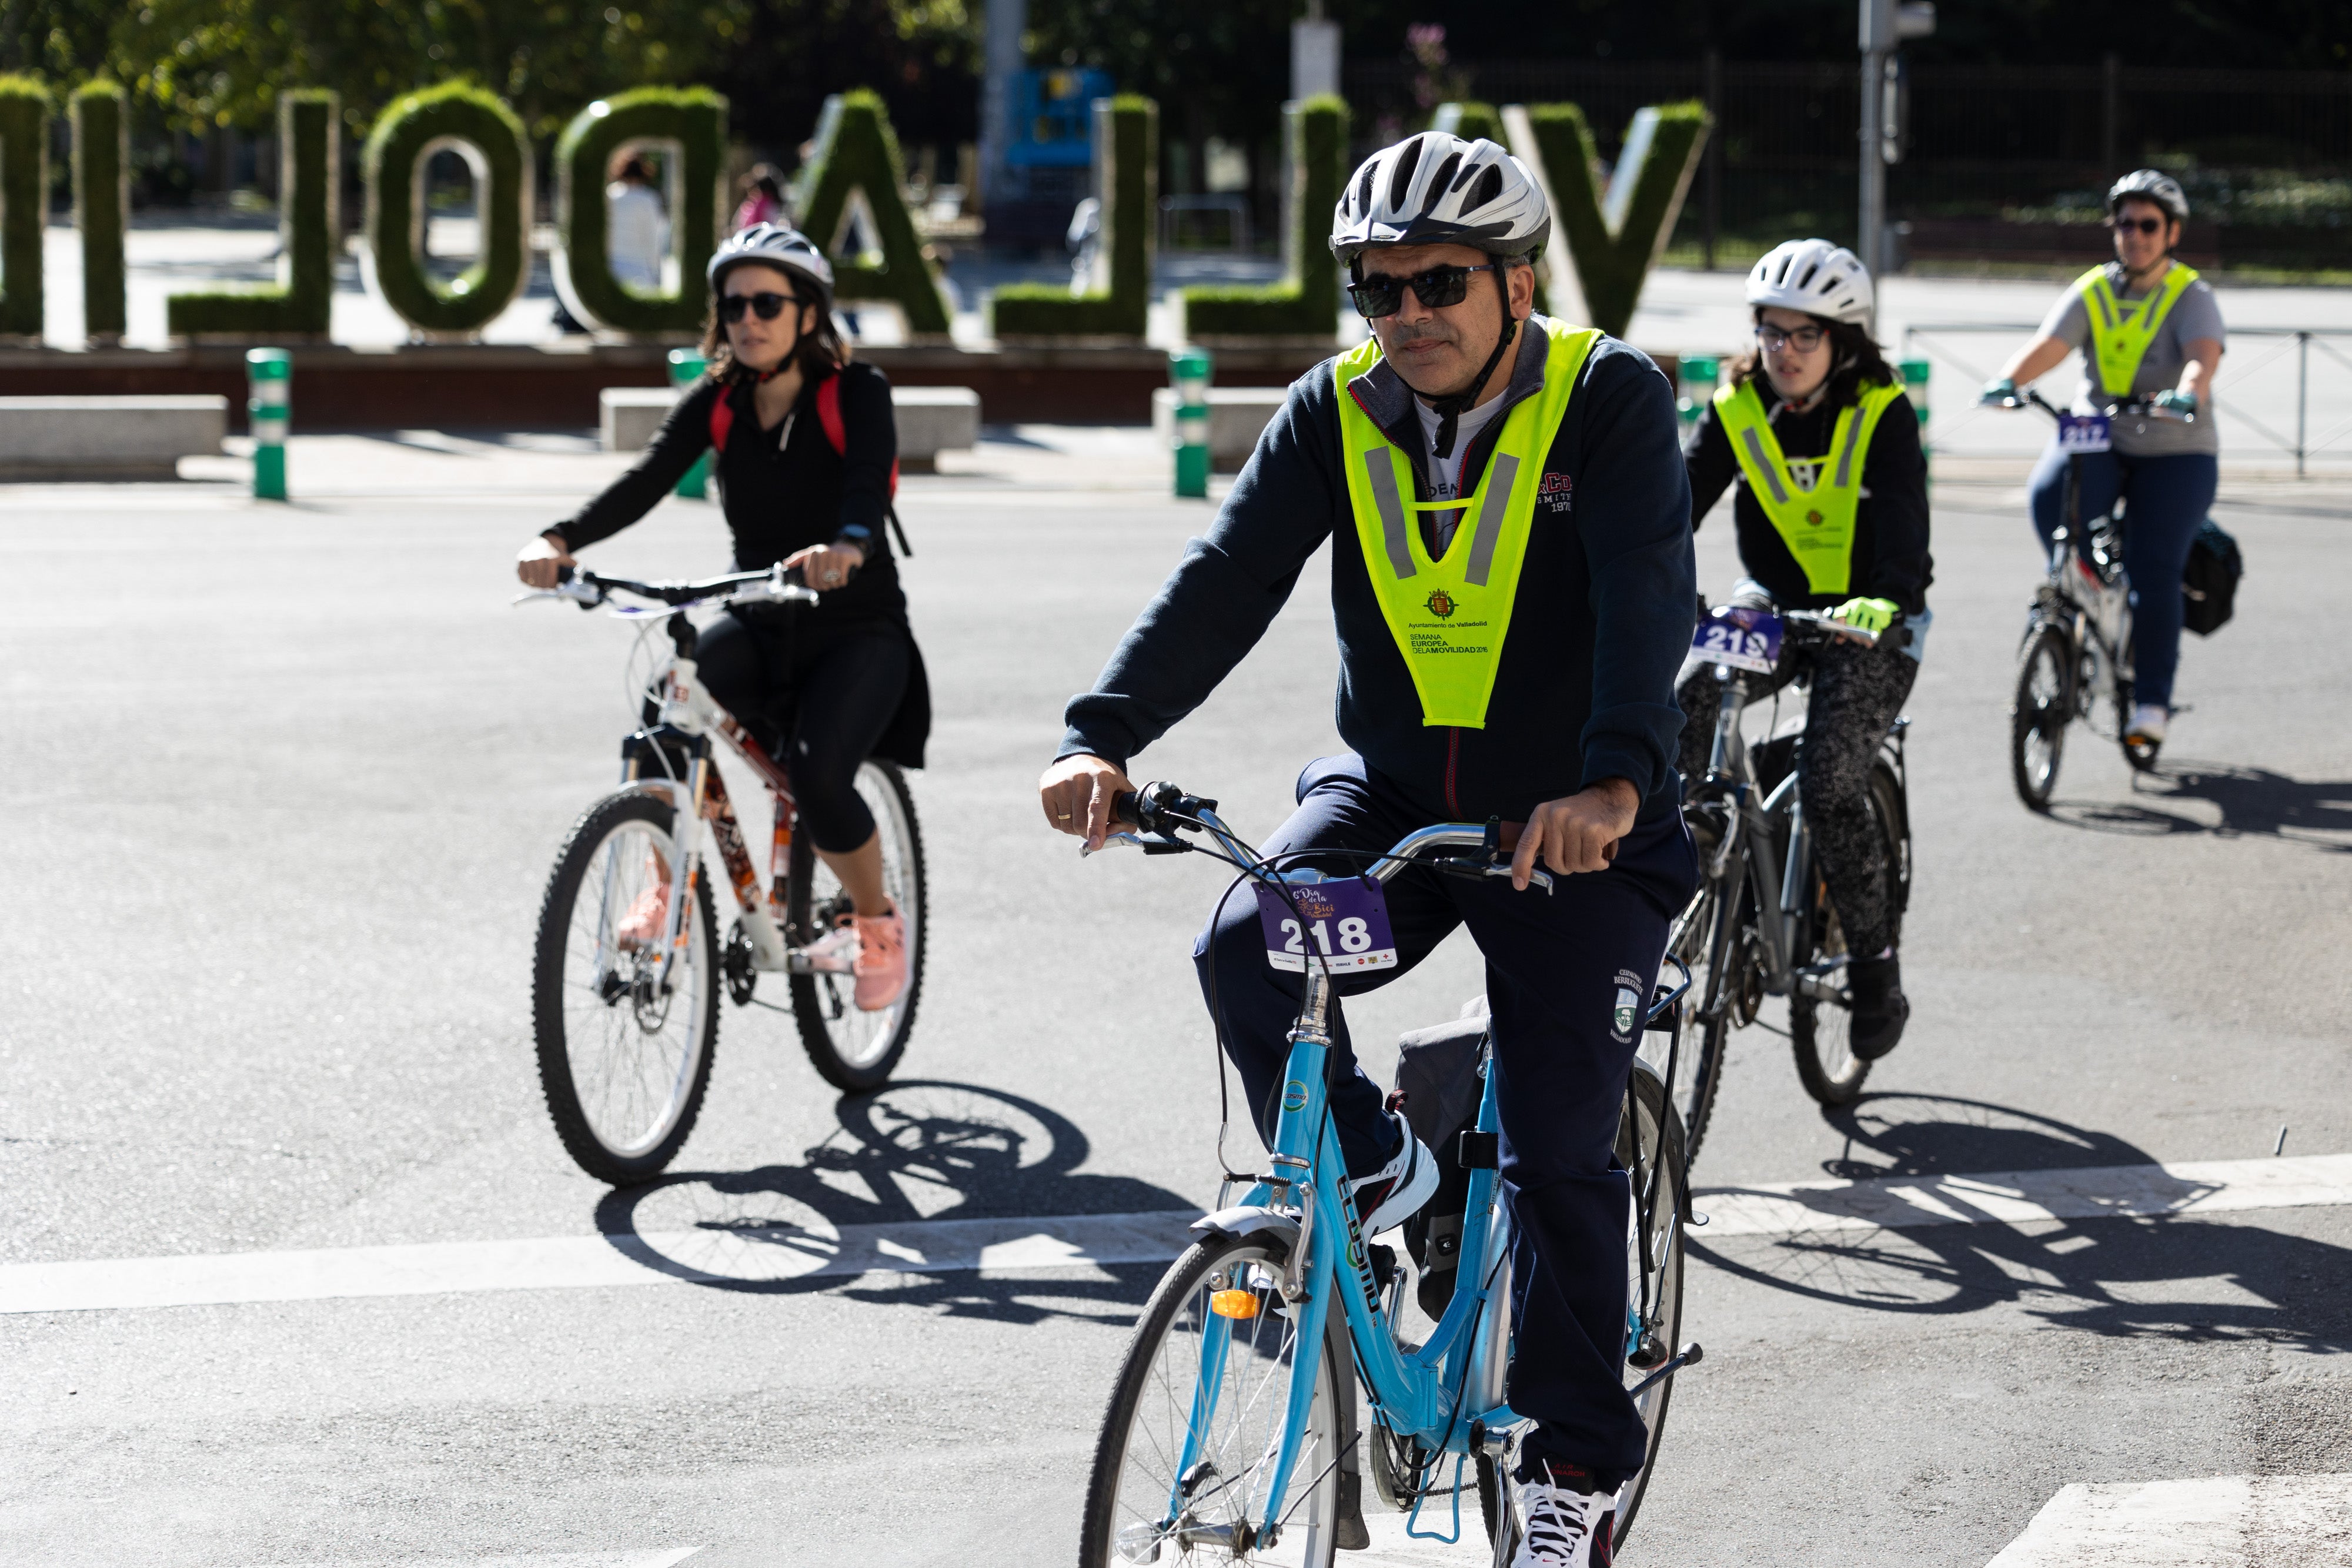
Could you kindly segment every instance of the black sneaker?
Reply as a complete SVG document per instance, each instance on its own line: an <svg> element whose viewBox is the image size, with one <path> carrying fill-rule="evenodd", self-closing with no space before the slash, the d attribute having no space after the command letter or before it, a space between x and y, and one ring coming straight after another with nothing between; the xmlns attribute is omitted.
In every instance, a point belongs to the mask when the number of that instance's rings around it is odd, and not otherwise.
<svg viewBox="0 0 2352 1568"><path fill-rule="evenodd" d="M1851 999L1850 1049L1857 1059L1873 1061L1891 1052L1901 1040L1909 1014L1908 1002L1901 988L1898 956L1892 956L1853 960L1847 966Z"/></svg>

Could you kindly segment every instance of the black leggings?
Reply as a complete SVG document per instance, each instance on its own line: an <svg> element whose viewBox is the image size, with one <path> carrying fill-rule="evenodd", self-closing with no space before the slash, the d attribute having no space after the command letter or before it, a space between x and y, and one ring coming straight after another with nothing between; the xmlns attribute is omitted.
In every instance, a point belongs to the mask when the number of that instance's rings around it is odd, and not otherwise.
<svg viewBox="0 0 2352 1568"><path fill-rule="evenodd" d="M859 850L876 832L875 819L854 786L856 774L898 709L909 674L909 643L903 628L871 622L831 628L790 611L750 619L724 612L700 632L696 653L699 676L717 702L737 716L790 772L801 816L818 848L837 855Z"/></svg>
<svg viewBox="0 0 2352 1568"><path fill-rule="evenodd" d="M1785 656L1771 675L1748 675L1750 702L1776 692L1810 667L1811 686L1799 764L1801 810L1852 954L1858 957L1874 956L1893 945L1894 928L1884 842L1866 801L1870 767L1912 687L1919 664L1889 640L1871 648L1843 640ZM1686 779L1705 778L1722 690L1707 665L1694 660L1677 691L1686 720L1680 745L1679 767Z"/></svg>

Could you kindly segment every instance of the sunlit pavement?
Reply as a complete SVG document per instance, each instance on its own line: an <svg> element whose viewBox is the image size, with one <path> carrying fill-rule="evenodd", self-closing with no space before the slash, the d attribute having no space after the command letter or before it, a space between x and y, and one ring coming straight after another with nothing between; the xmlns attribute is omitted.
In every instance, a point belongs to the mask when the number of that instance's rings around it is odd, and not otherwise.
<svg viewBox="0 0 2352 1568"><path fill-rule="evenodd" d="M850 1103L824 1089L778 1014L729 1010L705 1115L668 1180L616 1195L570 1167L536 1100L526 1006L531 923L556 842L615 774L628 630L606 618L508 601L513 549L617 467L574 437L298 437L292 507L247 500L236 458L194 460L179 486L0 488L12 768L1 854L19 958L0 1042L0 1550L41 1563L835 1563L1068 1561L1101 1400L1171 1223L1214 1198L1216 1088L1188 946L1220 883L1205 862L1077 858L1042 829L1029 790L1058 719L1207 509L1164 498L1165 461L1142 433L1027 428L906 484L907 578L940 719L919 781L936 921L921 1019L898 1088ZM2221 511L2250 564L2235 623L2187 647L2174 740L2151 780L2077 733L2048 820L2015 804L2004 756L2011 658L2035 566L2016 502L2022 466L1990 455L1938 480L1937 625L1910 711L1919 883L1905 940L1916 1021L1852 1112L1822 1115L1767 1026L1739 1035L1695 1184L1720 1230L1699 1232L1685 1329L1708 1354L1683 1381L1628 1563L2133 1564L2149 1529L2189 1519L2213 1561L2323 1564L2352 1445L2344 1155L2352 1152L2352 770L2335 617L2352 561L2347 486L2231 480ZM1302 761L1329 747L1333 653L1319 559L1259 652L1138 770L1213 794L1245 830L1273 825ZM1351 1012L1367 1055L1483 988L1461 942ZM674 501L595 559L645 575L694 575L725 564L716 511ZM1375 1523L1380 1562L1479 1561L1475 1546L1417 1556L1391 1515ZM1728 528L1701 532L1703 582L1728 584Z"/></svg>

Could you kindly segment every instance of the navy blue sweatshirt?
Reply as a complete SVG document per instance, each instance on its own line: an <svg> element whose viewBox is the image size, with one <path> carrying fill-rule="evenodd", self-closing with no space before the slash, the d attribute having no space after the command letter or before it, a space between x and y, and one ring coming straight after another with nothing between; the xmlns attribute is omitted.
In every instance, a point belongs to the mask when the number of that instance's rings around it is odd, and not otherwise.
<svg viewBox="0 0 2352 1568"><path fill-rule="evenodd" d="M1690 641L1696 590L1689 497L1671 387L1648 357L1605 336L1593 348L1549 455L1485 729L1424 726L1419 699L1368 576L1344 481L1334 364L1327 361L1297 382L1235 483L1207 538L1192 539L1176 570L1120 643L1092 690L1069 701L1061 756L1089 752L1122 766L1199 706L1259 640L1287 598L1304 564L1328 536L1334 543L1330 582L1341 662L1336 718L1342 739L1433 820L1527 820L1535 805L1616 776L1640 791L1644 822L1675 810L1680 789L1672 759L1683 719L1672 685ZM1417 499L1429 500L1424 440L1409 390L1384 361L1351 383L1350 392L1393 443L1415 457ZM1539 318L1521 327L1507 401L1514 404L1540 390L1549 343ZM1465 456L1461 493L1473 491L1506 420L1488 422Z"/></svg>

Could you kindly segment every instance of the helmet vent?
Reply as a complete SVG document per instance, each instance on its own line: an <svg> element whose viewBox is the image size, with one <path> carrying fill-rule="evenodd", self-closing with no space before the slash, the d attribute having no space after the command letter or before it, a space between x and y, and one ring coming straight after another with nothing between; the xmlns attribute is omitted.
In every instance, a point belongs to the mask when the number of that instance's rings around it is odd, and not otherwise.
<svg viewBox="0 0 2352 1568"><path fill-rule="evenodd" d="M1439 165L1432 182L1433 189L1451 191L1460 178L1459 169L1462 160L1459 152L1448 156L1446 160Z"/></svg>
<svg viewBox="0 0 2352 1568"><path fill-rule="evenodd" d="M1491 162L1486 168L1474 188L1468 204L1473 210L1485 206L1501 194L1503 181L1501 170Z"/></svg>
<svg viewBox="0 0 2352 1568"><path fill-rule="evenodd" d="M1417 167L1422 146L1421 139L1416 137L1404 143L1391 180L1388 204L1393 208L1402 208L1406 205L1413 172Z"/></svg>
<svg viewBox="0 0 2352 1568"><path fill-rule="evenodd" d="M1360 183L1355 204L1360 212L1368 213L1372 200L1372 189L1377 174L1377 168L1368 162Z"/></svg>

